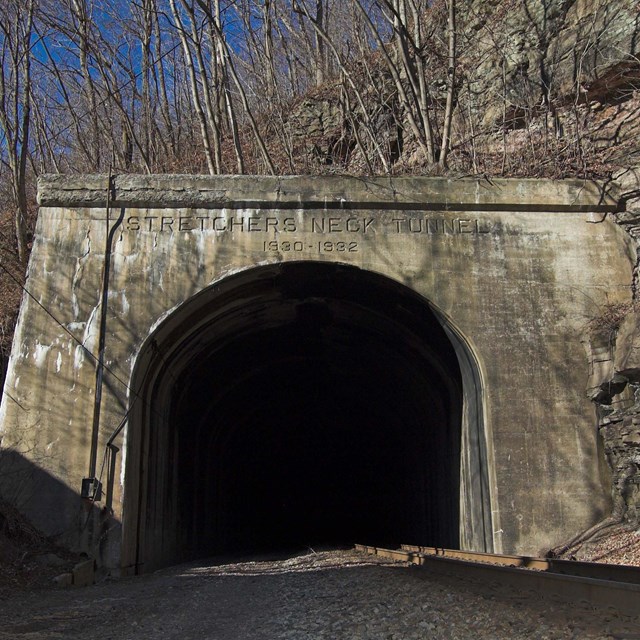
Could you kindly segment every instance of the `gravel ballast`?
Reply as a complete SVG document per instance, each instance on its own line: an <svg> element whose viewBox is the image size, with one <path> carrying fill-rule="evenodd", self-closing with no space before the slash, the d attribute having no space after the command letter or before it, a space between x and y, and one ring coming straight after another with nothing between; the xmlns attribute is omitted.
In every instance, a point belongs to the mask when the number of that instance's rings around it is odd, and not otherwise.
<svg viewBox="0 0 640 640"><path fill-rule="evenodd" d="M87 588L50 589L14 594L0 602L0 638L24 639L84 638L96 640L157 638L230 640L285 639L334 639L364 640L481 639L640 638L640 620L619 617L611 613L544 601L522 594L501 595L489 584L483 594L459 581L425 576L424 570L347 551L326 551L273 559L263 558L242 562L220 561L183 565L140 577L106 582Z"/></svg>

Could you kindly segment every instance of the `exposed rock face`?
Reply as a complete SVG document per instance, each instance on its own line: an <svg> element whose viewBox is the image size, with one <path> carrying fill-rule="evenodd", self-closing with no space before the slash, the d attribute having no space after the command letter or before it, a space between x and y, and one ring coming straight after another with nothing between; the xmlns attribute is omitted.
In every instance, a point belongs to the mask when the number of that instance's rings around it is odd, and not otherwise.
<svg viewBox="0 0 640 640"><path fill-rule="evenodd" d="M346 150L339 149L340 141L344 139L346 120L344 112L337 99L327 97L314 99L308 98L299 103L291 114L289 121L293 137L297 143L304 147L306 157L313 163L326 164L332 164L336 152L344 162L347 158Z"/></svg>
<svg viewBox="0 0 640 640"><path fill-rule="evenodd" d="M387 103L379 101L377 96L372 96L368 102L370 109L368 128L375 132L374 141L366 132L360 120L354 114L348 103L348 99L343 92L336 90L339 96L308 97L297 105L288 118L288 122L296 152L304 155L310 167L316 171L322 167L354 167L362 164L362 153L357 150L358 143L370 150L373 144L379 146L392 163L400 157L402 147L402 130L398 120L397 106L392 99ZM378 89L375 87L368 92L378 94ZM382 79L384 90L390 89Z"/></svg>
<svg viewBox="0 0 640 640"><path fill-rule="evenodd" d="M508 161L502 163L502 169L522 175L569 176L608 178L613 174L620 176L627 170L621 190L628 193L638 188L637 177L627 172L640 164L639 128L640 122L640 68L639 47L640 15L637 5L623 0L608 3L577 0L552 0L545 2L519 0L506 4L489 1L480 5L499 4L500 10L475 8L478 18L467 26L471 31L461 57L470 56L467 79L477 118L481 121L478 146L486 145L486 153L507 154ZM482 169L490 173L500 168L490 164ZM513 158L526 158L519 166Z"/></svg>
<svg viewBox="0 0 640 640"><path fill-rule="evenodd" d="M549 0L545 2L522 0L504 3L498 0L487 0L481 3L471 2L465 8L462 14L471 16L466 25L466 47L460 54L474 63L470 68L469 78L478 96L483 97L485 123L490 124L501 117L503 102L513 109L538 106L545 100L558 103L591 100L609 100L613 97L619 99L629 89L629 83L638 79L638 34L640 30L640 15L637 7L625 0L608 2L587 0Z"/></svg>
<svg viewBox="0 0 640 640"><path fill-rule="evenodd" d="M615 216L617 222L636 242L636 267L634 273L634 305L612 306L602 310L601 316L593 321L588 338L590 357L591 375L588 392L598 409L598 428L606 458L612 473L613 518L636 526L640 525L640 306L638 306L640 249L640 201L637 196L640 183L638 169L631 167L620 172L617 182L623 194L623 203L626 209Z"/></svg>
<svg viewBox="0 0 640 640"><path fill-rule="evenodd" d="M598 407L598 430L605 456L611 471L613 508L610 521L626 522L636 525L640 522L640 313L634 308L613 306L606 310L601 318L595 321L589 336L590 361L592 373L589 383L589 395Z"/></svg>

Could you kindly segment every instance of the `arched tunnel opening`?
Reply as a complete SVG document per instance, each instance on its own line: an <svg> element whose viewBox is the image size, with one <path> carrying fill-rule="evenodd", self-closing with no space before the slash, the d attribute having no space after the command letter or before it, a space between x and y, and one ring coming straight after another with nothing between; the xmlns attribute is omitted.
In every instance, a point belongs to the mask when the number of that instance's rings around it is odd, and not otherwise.
<svg viewBox="0 0 640 640"><path fill-rule="evenodd" d="M131 418L124 520L135 518L135 563L140 571L200 557L233 552L270 551L360 542L384 547L404 543L457 548L460 544L462 377L454 346L427 302L410 289L381 275L342 265L303 262L256 268L231 277L197 296L197 300L174 312L143 349L134 376L144 398Z"/></svg>

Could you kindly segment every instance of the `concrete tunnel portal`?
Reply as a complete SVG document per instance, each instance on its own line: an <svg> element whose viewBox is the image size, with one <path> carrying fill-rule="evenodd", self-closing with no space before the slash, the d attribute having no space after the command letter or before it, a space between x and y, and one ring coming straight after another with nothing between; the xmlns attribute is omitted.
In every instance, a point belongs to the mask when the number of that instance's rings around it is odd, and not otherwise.
<svg viewBox="0 0 640 640"><path fill-rule="evenodd" d="M29 295L23 297L0 409L3 460L12 460L12 471L0 478L0 497L9 501L20 494L20 511L47 535L94 557L101 570L127 575L214 553L359 542L377 544L420 543L535 556L595 524L611 510L611 485L595 423L592 392L609 380L599 341L589 343L585 326L609 304L630 304L636 246L612 216L622 204L607 184L579 181L445 179L420 177L123 175L40 176L38 221L29 266ZM124 217L115 234L105 305L100 292L107 244L118 210ZM103 314L105 376L95 365ZM102 484L101 502L90 506L81 498Z"/></svg>
<svg viewBox="0 0 640 640"><path fill-rule="evenodd" d="M461 450L470 376L451 337L426 300L409 288L386 277L346 265L314 262L293 262L254 268L226 277L168 315L138 353L132 388L139 390L128 426L125 486L123 561L140 572L182 561L224 553L281 550L359 542L381 546L408 543L455 548L461 544Z"/></svg>

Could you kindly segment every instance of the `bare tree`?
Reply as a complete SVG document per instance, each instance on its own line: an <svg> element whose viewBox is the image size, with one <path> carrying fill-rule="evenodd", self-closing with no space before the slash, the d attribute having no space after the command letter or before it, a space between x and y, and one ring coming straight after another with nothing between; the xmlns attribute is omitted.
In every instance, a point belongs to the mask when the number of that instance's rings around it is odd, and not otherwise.
<svg viewBox="0 0 640 640"><path fill-rule="evenodd" d="M448 22L447 26L448 42L447 71L447 93L445 110L443 122L443 130L439 158L438 162L443 169L446 168L448 155L450 147L450 136L454 105L456 98L456 66L457 62L456 49L456 7L455 0L447 0L448 12Z"/></svg>
<svg viewBox="0 0 640 640"><path fill-rule="evenodd" d="M86 100L85 109L88 114L87 118L91 124L89 136L90 142L87 146L91 154L92 170L100 170L101 166L100 151L101 146L96 91L90 67L89 59L92 48L91 44L92 20L86 0L70 0L70 13L71 19L69 27L70 36L76 40L78 46L80 70L83 81L83 92Z"/></svg>
<svg viewBox="0 0 640 640"><path fill-rule="evenodd" d="M32 90L31 52L35 6L35 0L27 0L26 4L18 0L9 0L5 6L5 11L0 18L0 54L2 58L0 66L0 124L3 141L1 160L10 167L11 183L15 204L14 226L16 243L19 260L25 264L28 255L27 246L29 207L27 196L27 162L29 154L31 128Z"/></svg>
<svg viewBox="0 0 640 640"><path fill-rule="evenodd" d="M237 172L242 175L245 171L244 154L241 145L235 108L232 98L228 70L229 64L226 43L222 36L224 32L221 17L220 0L214 0L213 10L209 4L209 13L213 18L209 23L209 31L212 54L211 58L217 85L220 89L218 100L218 107L221 114L220 119L223 119L222 114L226 112L228 127L231 133L236 160Z"/></svg>
<svg viewBox="0 0 640 640"><path fill-rule="evenodd" d="M182 45L184 62L188 72L192 98L199 122L202 141L210 174L220 173L220 163L219 146L213 141L210 126L214 124L211 112L206 115L199 89L198 77L200 69L196 67L197 62L191 47L192 42L199 42L199 35L192 30L187 30L181 13L178 8L175 0L170 0L170 4L175 23ZM198 27L192 19L190 25L193 30ZM209 121L206 120L209 114Z"/></svg>

